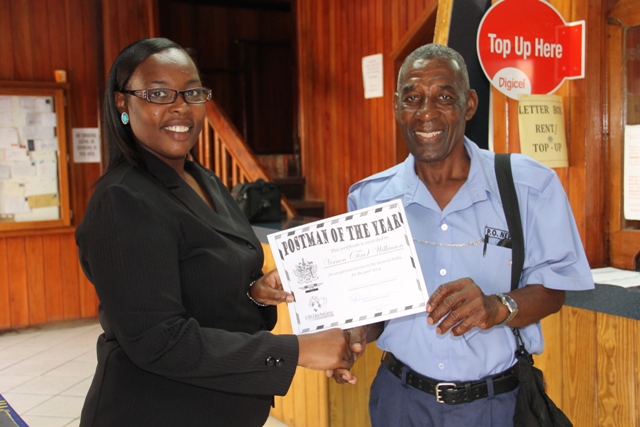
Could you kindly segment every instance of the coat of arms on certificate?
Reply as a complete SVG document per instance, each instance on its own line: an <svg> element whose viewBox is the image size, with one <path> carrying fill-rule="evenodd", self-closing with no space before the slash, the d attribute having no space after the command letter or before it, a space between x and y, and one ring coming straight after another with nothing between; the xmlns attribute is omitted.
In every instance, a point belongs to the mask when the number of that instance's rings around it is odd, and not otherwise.
<svg viewBox="0 0 640 427"><path fill-rule="evenodd" d="M425 311L428 295L401 201L395 200L389 202L271 234L268 239L285 290L293 294L296 300L288 305L294 333L301 334L336 327L345 329Z"/></svg>

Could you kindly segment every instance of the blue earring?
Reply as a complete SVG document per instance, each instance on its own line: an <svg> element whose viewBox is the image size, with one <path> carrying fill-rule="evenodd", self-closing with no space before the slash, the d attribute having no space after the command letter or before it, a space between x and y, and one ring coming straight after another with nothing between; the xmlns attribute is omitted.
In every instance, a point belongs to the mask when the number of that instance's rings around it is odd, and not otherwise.
<svg viewBox="0 0 640 427"><path fill-rule="evenodd" d="M121 120L124 125L127 125L129 122L129 117L127 113L126 112L122 112L121 116Z"/></svg>

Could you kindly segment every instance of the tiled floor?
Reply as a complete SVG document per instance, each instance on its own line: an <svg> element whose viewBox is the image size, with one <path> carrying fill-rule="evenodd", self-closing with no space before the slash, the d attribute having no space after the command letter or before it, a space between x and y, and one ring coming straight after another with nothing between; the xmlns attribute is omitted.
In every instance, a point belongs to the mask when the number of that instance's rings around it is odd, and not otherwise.
<svg viewBox="0 0 640 427"><path fill-rule="evenodd" d="M0 393L30 427L70 427L79 425L79 415L96 366L95 346L97 337L102 331L97 321L80 321L59 325L55 325L15 332L0 333ZM270 417L264 427L286 427L286 425Z"/></svg>

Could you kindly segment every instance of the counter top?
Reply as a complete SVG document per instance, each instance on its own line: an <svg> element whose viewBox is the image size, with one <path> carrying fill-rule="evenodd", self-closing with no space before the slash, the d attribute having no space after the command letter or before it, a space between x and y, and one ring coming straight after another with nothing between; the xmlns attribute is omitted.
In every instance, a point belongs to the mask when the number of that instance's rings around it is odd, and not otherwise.
<svg viewBox="0 0 640 427"><path fill-rule="evenodd" d="M596 284L594 290L580 291L567 291L565 305L588 310L610 314L618 316L640 320L640 287L625 288L609 285Z"/></svg>

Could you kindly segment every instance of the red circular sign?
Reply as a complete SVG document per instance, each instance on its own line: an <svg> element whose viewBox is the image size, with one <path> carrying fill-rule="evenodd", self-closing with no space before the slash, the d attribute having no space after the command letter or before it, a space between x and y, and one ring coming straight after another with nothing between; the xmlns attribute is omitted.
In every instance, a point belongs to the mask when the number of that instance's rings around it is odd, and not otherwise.
<svg viewBox="0 0 640 427"><path fill-rule="evenodd" d="M504 0L495 4L487 11L480 24L477 37L477 49L481 65L487 77L496 88L509 97L517 99L519 94L546 94L554 92L566 78L580 78L584 76L584 21L566 24L559 12L544 0Z"/></svg>

